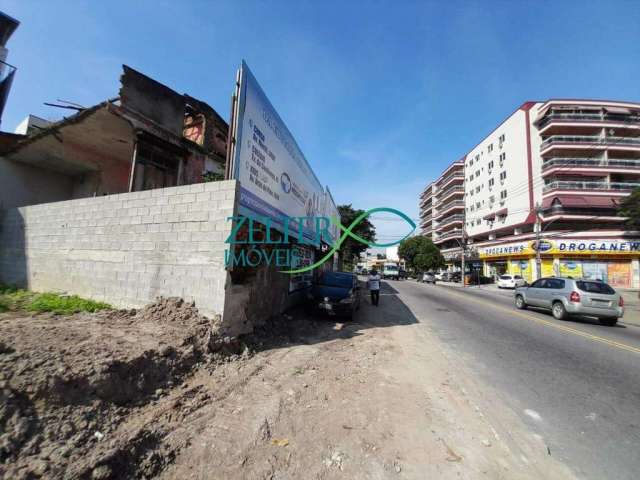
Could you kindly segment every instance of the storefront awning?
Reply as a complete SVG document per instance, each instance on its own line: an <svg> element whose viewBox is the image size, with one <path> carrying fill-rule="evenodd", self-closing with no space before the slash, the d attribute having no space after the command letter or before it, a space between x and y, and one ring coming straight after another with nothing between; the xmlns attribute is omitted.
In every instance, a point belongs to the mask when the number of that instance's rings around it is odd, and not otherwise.
<svg viewBox="0 0 640 480"><path fill-rule="evenodd" d="M495 213L496 217L502 217L507 216L508 210L507 208L504 208L499 210Z"/></svg>
<svg viewBox="0 0 640 480"><path fill-rule="evenodd" d="M557 196L544 199L543 204L543 208L550 208L554 203L558 203L564 207L610 207L612 208L617 206L616 198L608 196L591 196L568 195L564 196Z"/></svg>
<svg viewBox="0 0 640 480"><path fill-rule="evenodd" d="M484 216L483 219L484 220L494 220L496 215L495 213L491 213L489 214Z"/></svg>

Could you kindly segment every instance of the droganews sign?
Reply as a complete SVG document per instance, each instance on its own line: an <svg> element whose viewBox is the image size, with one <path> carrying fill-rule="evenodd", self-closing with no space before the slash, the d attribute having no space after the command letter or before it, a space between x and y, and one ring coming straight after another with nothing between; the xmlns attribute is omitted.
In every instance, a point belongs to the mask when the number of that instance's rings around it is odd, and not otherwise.
<svg viewBox="0 0 640 480"><path fill-rule="evenodd" d="M640 254L640 240L581 239L545 239L540 241L540 245L538 247L535 240L531 241L511 243L502 245L482 247L478 247L479 258L486 258L512 256L532 255L536 253L536 248L539 248L540 252L544 254L598 255L621 255Z"/></svg>

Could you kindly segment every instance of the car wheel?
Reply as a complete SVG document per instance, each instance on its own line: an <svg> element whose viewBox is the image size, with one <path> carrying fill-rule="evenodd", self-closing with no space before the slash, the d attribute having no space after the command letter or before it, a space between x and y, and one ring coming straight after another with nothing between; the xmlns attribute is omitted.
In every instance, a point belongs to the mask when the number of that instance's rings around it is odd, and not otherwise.
<svg viewBox="0 0 640 480"><path fill-rule="evenodd" d="M526 303L521 295L517 295L515 299L515 304L517 308L522 310L527 308L527 304Z"/></svg>
<svg viewBox="0 0 640 480"><path fill-rule="evenodd" d="M604 318L599 318L599 322L604 325L609 326L614 326L617 324L618 320L616 317L606 317Z"/></svg>
<svg viewBox="0 0 640 480"><path fill-rule="evenodd" d="M567 317L567 313L565 308L561 301L557 301L553 303L552 308L552 313L555 319L562 320Z"/></svg>

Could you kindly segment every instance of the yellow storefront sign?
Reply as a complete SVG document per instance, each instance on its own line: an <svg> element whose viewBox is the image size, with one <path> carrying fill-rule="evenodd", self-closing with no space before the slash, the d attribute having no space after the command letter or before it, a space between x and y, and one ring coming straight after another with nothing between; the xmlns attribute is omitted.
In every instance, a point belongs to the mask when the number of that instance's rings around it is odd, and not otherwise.
<svg viewBox="0 0 640 480"><path fill-rule="evenodd" d="M565 254L573 256L578 255L613 255L636 256L640 255L640 240L580 239L545 239L540 241L540 254L551 255ZM481 259L515 256L523 256L536 255L536 240L501 245L482 247L478 247L478 254Z"/></svg>

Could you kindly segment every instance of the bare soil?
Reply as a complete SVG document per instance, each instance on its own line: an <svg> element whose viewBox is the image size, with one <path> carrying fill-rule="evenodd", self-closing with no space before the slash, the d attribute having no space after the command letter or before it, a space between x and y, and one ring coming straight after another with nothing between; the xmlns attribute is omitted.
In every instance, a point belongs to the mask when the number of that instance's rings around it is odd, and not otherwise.
<svg viewBox="0 0 640 480"><path fill-rule="evenodd" d="M570 473L529 440L514 417L490 415L481 407L489 402L499 412L499 399L491 397L443 352L430 333L394 298L378 310L366 303L354 322L342 323L324 318L309 318L301 311L277 318L252 335L238 340L218 337L218 323L201 316L194 307L175 299L164 299L138 312L124 311L67 317L42 315L32 317L0 314L0 477L15 479L48 478L89 479L342 479L389 478L572 478Z"/></svg>

